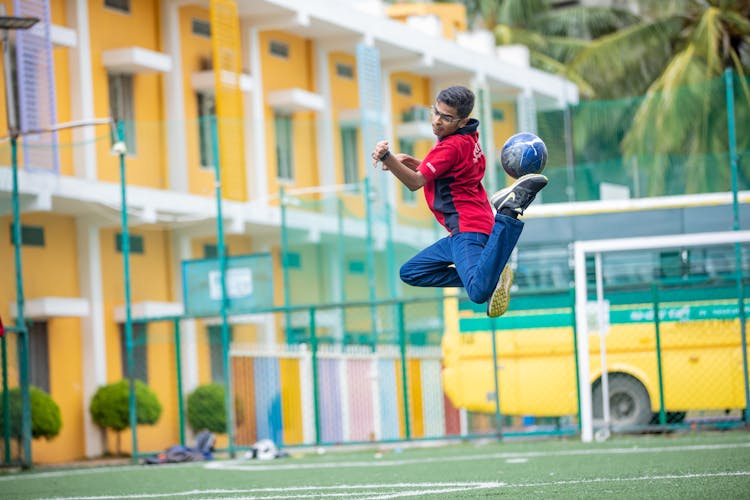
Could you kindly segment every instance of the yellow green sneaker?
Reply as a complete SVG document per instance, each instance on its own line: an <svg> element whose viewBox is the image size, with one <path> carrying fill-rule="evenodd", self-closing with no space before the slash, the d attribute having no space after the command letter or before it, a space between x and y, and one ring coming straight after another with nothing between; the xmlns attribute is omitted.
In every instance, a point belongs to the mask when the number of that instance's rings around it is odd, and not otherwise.
<svg viewBox="0 0 750 500"><path fill-rule="evenodd" d="M510 299L510 290L513 280L514 274L512 268L508 265L506 265L503 270L497 284L494 292L488 302L487 309L487 313L489 317L498 317L504 314L508 310Z"/></svg>

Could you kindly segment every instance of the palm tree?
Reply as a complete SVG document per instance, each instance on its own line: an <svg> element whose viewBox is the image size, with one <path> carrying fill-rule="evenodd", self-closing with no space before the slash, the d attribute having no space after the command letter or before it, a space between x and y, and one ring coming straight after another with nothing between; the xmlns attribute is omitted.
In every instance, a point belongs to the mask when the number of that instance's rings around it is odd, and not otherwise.
<svg viewBox="0 0 750 500"><path fill-rule="evenodd" d="M745 77L750 67L750 0L638 0L633 11L607 7L586 7L578 5L555 8L547 0L466 0L467 12L474 23L493 30L498 44L520 43L529 47L532 66L564 76L577 84L583 99L618 99L606 107L584 102L572 112L576 119L574 149L578 160L601 161L613 153L612 145L617 144L617 154L640 168L645 191L651 195L668 193L670 180L679 175L686 177L677 189L690 193L727 189L730 169L715 168L714 163L728 160L712 152L726 152L727 120L724 82L720 77L729 67L739 78L736 111L737 123L750 125L750 90ZM738 151L750 149L750 134L738 135ZM750 165L746 165L744 178L750 178Z"/></svg>

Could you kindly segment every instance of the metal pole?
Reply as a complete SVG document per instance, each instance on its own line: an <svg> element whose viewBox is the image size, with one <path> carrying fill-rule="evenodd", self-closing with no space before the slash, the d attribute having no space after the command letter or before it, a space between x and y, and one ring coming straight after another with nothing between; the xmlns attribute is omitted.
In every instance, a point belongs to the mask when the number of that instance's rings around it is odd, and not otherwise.
<svg viewBox="0 0 750 500"><path fill-rule="evenodd" d="M731 179L733 199L733 229L736 231L740 230L740 219L738 197L738 157L736 149L736 133L734 108L733 71L731 67L725 69L724 75L725 80L727 107L728 133L729 150L731 166ZM738 297L738 305L740 322L745 398L744 420L746 424L750 423L750 381L748 375L748 360L746 330L746 316L744 304L744 292L741 247L739 243L734 244L736 267L736 282Z"/></svg>
<svg viewBox="0 0 750 500"><path fill-rule="evenodd" d="M364 179L365 212L366 222L366 231L368 282L369 299L371 303L375 303L377 295L376 291L375 266L375 260L373 236L373 229L372 198L374 195L369 176ZM371 348L373 352L377 349L378 335L378 320L377 309L375 305L371 305L370 309L371 315L371 326L372 330L371 339Z"/></svg>
<svg viewBox="0 0 750 500"><path fill-rule="evenodd" d="M390 201L385 200L386 226L386 238L387 236L386 250L387 268L389 271L387 275L389 294L390 298L400 298L400 292L396 276L396 261L393 237L393 226L395 226L395 218L392 217L393 213ZM394 305L391 310L392 325L396 325L399 318L398 308ZM376 343L375 349L378 348Z"/></svg>
<svg viewBox="0 0 750 500"><path fill-rule="evenodd" d="M6 342L6 336L0 337L0 354L2 366L2 387L3 393L2 397L3 405L3 428L4 450L4 463L9 464L11 460L11 446L10 405L8 378Z"/></svg>
<svg viewBox="0 0 750 500"><path fill-rule="evenodd" d="M31 443L32 437L30 392L29 391L29 332L25 325L21 249L22 244L19 199L17 148L17 140L19 135L18 122L16 114L15 87L9 83L13 81L13 76L11 56L11 45L9 41L9 30L25 30L30 28L39 21L39 18L27 17L19 17L5 18L5 5L0 5L0 15L7 20L14 21L9 25L5 25L2 30L4 73L4 82L6 101L7 122L11 145L11 162L13 183L12 192L13 216L13 237L15 266L17 313L17 333L19 333L19 374L21 394L21 409L22 415L21 430L24 453L23 467L32 467L32 454Z"/></svg>
<svg viewBox="0 0 750 500"><path fill-rule="evenodd" d="M343 200L337 196L337 251L339 267L338 275L339 277L339 296L335 299L340 302L344 302L346 295L346 276L347 270L346 251L344 231L344 209ZM345 345L344 333L346 332L347 318L347 307L341 307L340 329L341 333L341 343Z"/></svg>
<svg viewBox="0 0 750 500"><path fill-rule="evenodd" d="M32 438L31 423L31 409L29 383L29 332L26 327L25 314L25 304L22 271L22 256L21 252L22 240L19 199L17 151L17 131L14 123L11 135L11 154L13 194L13 237L15 264L16 296L17 313L16 317L19 346L18 352L19 362L19 373L21 396L21 431L24 454L22 465L30 468L32 464L32 455L31 442ZM9 101L14 101L11 97ZM12 89L9 94L13 93Z"/></svg>
<svg viewBox="0 0 750 500"><path fill-rule="evenodd" d="M571 106L567 101L567 86L565 90L566 96L565 108L563 112L563 116L566 142L565 141L566 165L566 171L567 179L565 191L567 199L570 203L576 201L576 179L573 134L573 130Z"/></svg>
<svg viewBox="0 0 750 500"><path fill-rule="evenodd" d="M401 364L401 370L402 396L404 408L405 437L407 440L411 439L411 432L409 414L408 386L407 369L406 336L404 322L403 303L399 301L397 310L398 320L398 325L400 352Z"/></svg>
<svg viewBox="0 0 750 500"><path fill-rule="evenodd" d="M19 337L19 371L22 415L21 430L24 453L23 466L30 467L32 462L31 439L32 439L28 365L28 331L25 326L24 303L24 294L22 272L22 258L21 249L22 243L19 198L18 167L17 154L17 142L19 134L16 112L15 88L8 83L13 81L11 54L12 48L10 43L8 30L3 29L3 56L5 75L6 108L11 149L13 226L12 230L13 236L15 269L17 314L16 321ZM4 14L4 5L0 14Z"/></svg>
<svg viewBox="0 0 750 500"><path fill-rule="evenodd" d="M659 303L659 299L658 284L652 284L653 303L656 347L659 393L660 404L659 417L659 421L660 425L666 425L666 415L664 397L663 372L662 357L660 330Z"/></svg>
<svg viewBox="0 0 750 500"><path fill-rule="evenodd" d="M285 312L285 335L287 344L291 341L292 326L291 323L291 313L289 309L291 305L291 286L289 268L289 244L287 230L288 218L284 185L279 188L279 194L281 218L281 233L280 237L283 289L283 293Z"/></svg>
<svg viewBox="0 0 750 500"><path fill-rule="evenodd" d="M310 345L311 343L311 360L313 383L314 422L315 424L315 442L317 446L321 443L321 429L320 406L319 384L318 363L318 347L315 316L316 316L315 308L311 307L309 311Z"/></svg>
<svg viewBox="0 0 750 500"><path fill-rule="evenodd" d="M575 371L576 389L577 411L578 423L577 428L581 431L581 391L579 365L579 358L577 332L576 309L576 300L575 287L571 287L569 293L571 304L571 318L573 330L573 347Z"/></svg>
<svg viewBox="0 0 750 500"><path fill-rule="evenodd" d="M606 357L606 344L604 320L605 313L604 308L603 287L602 264L601 253L595 253L596 282L597 298L597 319L600 344L601 380L602 406L604 429L605 434L608 438L610 430L610 401L609 384Z"/></svg>
<svg viewBox="0 0 750 500"><path fill-rule="evenodd" d="M492 355L493 377L495 392L495 415L497 430L497 434L500 439L503 439L502 420L500 408L499 381L497 356L496 333L496 318L491 318L491 337Z"/></svg>
<svg viewBox="0 0 750 500"><path fill-rule="evenodd" d="M179 325L180 323L180 318L175 318L173 321L174 334L177 387L178 416L179 426L179 437L181 446L185 446L185 421L184 406L182 384L181 348L180 329Z"/></svg>
<svg viewBox="0 0 750 500"><path fill-rule="evenodd" d="M227 294L226 279L227 259L224 239L222 205L222 195L220 171L220 160L218 142L218 136L216 116L211 114L210 119L214 165L216 202L217 206L217 247L220 264L221 300L222 343L223 369L225 388L225 406L229 453L231 458L235 458L234 429L233 397L231 377L229 350L230 340L228 324L228 315L229 299Z"/></svg>
<svg viewBox="0 0 750 500"><path fill-rule="evenodd" d="M123 122L118 120L116 127L117 140L113 147L119 158L120 187L121 195L121 249L123 256L124 283L125 319L126 357L129 386L129 422L131 430L132 460L135 463L138 452L137 439L137 426L136 397L133 349L132 315L131 306L130 271L129 256L130 252L126 192L126 180L125 159L127 148L124 141Z"/></svg>

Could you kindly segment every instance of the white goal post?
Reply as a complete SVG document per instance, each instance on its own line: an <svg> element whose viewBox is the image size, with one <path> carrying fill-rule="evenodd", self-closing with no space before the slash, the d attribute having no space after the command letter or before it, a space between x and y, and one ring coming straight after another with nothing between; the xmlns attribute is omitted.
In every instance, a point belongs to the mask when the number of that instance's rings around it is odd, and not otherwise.
<svg viewBox="0 0 750 500"><path fill-rule="evenodd" d="M580 408L581 438L583 442L591 442L593 438L593 419L592 396L590 378L589 347L587 312L587 289L586 258L591 255L596 256L598 261L602 253L624 251L720 245L750 242L750 231L724 231L718 232L683 234L648 237L578 241L574 242L574 264L577 349L579 356L578 369ZM601 283L601 265L596 265L596 283ZM608 397L602 397L603 404L608 404Z"/></svg>

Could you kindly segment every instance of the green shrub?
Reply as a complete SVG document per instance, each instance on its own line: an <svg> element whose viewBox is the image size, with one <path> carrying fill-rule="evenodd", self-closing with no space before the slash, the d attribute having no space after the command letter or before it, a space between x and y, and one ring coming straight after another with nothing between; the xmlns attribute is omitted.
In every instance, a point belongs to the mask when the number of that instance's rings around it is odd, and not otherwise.
<svg viewBox="0 0 750 500"><path fill-rule="evenodd" d="M101 427L111 429L117 432L117 454L120 455L120 431L130 427L129 412L129 380L123 380L99 387L91 401L89 410L93 421ZM139 380L135 380L136 420L138 424L153 425L158 421L162 411L162 407L156 395L149 387Z"/></svg>
<svg viewBox="0 0 750 500"><path fill-rule="evenodd" d="M58 435L62 427L62 419L59 407L47 392L31 385L29 389L31 413L31 432L34 439L43 437L48 440ZM17 439L19 453L22 445L22 431L21 427L22 421L21 394L20 388L15 388L8 391L10 426L10 436ZM4 428L4 400L0 396L0 429Z"/></svg>
<svg viewBox="0 0 750 500"><path fill-rule="evenodd" d="M187 416L188 422L195 433L205 429L218 434L222 434L226 432L226 426L225 391L223 385L213 384L208 384L197 387L187 398Z"/></svg>

